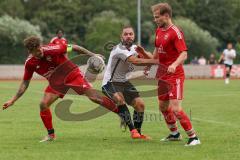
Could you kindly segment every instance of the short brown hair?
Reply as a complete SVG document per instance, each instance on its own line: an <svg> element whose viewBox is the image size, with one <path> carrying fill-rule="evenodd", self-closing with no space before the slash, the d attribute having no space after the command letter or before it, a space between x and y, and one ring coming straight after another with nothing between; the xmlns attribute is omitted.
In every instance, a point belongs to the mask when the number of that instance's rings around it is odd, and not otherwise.
<svg viewBox="0 0 240 160"><path fill-rule="evenodd" d="M23 42L25 47L30 51L32 51L40 46L41 41L40 38L39 38L35 36L29 36L31 37L27 37L26 40L25 38Z"/></svg>
<svg viewBox="0 0 240 160"><path fill-rule="evenodd" d="M161 16L162 15L166 13L169 14L170 17L172 17L172 10L171 6L167 3L160 3L156 4L151 7L153 13L154 12L159 10Z"/></svg>
<svg viewBox="0 0 240 160"><path fill-rule="evenodd" d="M127 28L132 28L134 31L134 28L130 25L125 25L122 27L122 31L123 30Z"/></svg>

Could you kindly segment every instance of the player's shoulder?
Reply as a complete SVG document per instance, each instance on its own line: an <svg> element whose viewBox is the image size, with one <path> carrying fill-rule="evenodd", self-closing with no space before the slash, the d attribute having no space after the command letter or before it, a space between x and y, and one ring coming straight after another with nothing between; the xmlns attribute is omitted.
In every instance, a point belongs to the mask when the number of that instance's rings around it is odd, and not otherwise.
<svg viewBox="0 0 240 160"><path fill-rule="evenodd" d="M36 62L36 58L34 56L30 55L29 55L25 61L25 66L29 67L33 66Z"/></svg>
<svg viewBox="0 0 240 160"><path fill-rule="evenodd" d="M172 25L169 29L169 30L173 36L176 36L180 39L184 38L183 37L183 32L181 28L175 25Z"/></svg>
<svg viewBox="0 0 240 160"><path fill-rule="evenodd" d="M67 39L63 37L62 36L61 40L67 41Z"/></svg>
<svg viewBox="0 0 240 160"><path fill-rule="evenodd" d="M227 53L228 51L229 50L225 49L224 48L223 53Z"/></svg>
<svg viewBox="0 0 240 160"><path fill-rule="evenodd" d="M117 45L113 47L112 52L117 53L125 51L127 49L120 43L118 44Z"/></svg>
<svg viewBox="0 0 240 160"><path fill-rule="evenodd" d="M59 38L57 37L58 36L54 37L50 40L50 43L54 43L54 41L55 41Z"/></svg>
<svg viewBox="0 0 240 160"><path fill-rule="evenodd" d="M133 49L134 49L138 46L135 44L134 44L130 47Z"/></svg>

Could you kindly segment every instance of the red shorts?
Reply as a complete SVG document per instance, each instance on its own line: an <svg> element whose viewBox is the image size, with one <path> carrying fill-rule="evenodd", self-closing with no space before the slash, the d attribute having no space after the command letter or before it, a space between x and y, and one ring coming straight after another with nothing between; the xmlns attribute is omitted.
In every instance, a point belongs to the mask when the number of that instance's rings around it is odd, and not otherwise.
<svg viewBox="0 0 240 160"><path fill-rule="evenodd" d="M65 83L64 80L62 84L61 83L60 85L59 80L56 85L54 84L46 86L45 93L52 93L58 95L59 95L60 98L63 98L66 93L67 93L70 88L74 90L77 94L81 95L84 94L85 91L91 88L92 88L92 86L84 77L80 71L78 71L73 74L65 79Z"/></svg>
<svg viewBox="0 0 240 160"><path fill-rule="evenodd" d="M184 79L186 78L182 77L176 78L170 77L166 77L168 78L165 78L161 80L159 80L158 85L158 99L162 101L165 101L173 99L180 100L184 99L183 98ZM168 88L170 88L168 93L164 94L160 94L162 93L162 90L161 89L165 87L161 85L167 85L161 82L164 81L170 84L171 87Z"/></svg>

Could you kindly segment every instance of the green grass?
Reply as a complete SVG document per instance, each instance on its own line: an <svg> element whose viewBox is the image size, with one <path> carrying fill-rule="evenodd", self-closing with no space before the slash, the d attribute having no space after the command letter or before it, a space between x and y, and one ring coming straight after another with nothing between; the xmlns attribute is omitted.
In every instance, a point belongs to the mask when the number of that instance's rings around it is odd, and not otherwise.
<svg viewBox="0 0 240 160"><path fill-rule="evenodd" d="M78 122L70 122L59 120L54 113L54 124L57 135L57 139L54 143L40 144L38 142L46 133L39 117L39 109L38 105L43 93L44 88L48 83L41 81L33 81L24 96L13 106L7 110L0 112L0 160L11 159L22 159L26 160L34 159L36 160L41 159L48 160L59 159L63 160L70 159L88 159L92 160L97 159L103 160L110 159L128 160L129 159L141 159L152 160L156 159L173 160L183 160L187 159L202 160L225 160L227 159L236 160L240 159L240 154L239 150L240 146L240 127L239 123L240 119L239 113L240 113L239 99L240 93L240 85L238 80L233 80L229 85L225 86L222 80L187 80L185 84L185 97L183 106L188 114L191 108L191 114L193 125L199 136L203 145L189 148L184 147L187 138L182 129L181 132L184 136L184 140L180 142L174 142L168 143L164 142L160 142L160 139L167 135L168 131L163 120L158 118L146 121L143 126L144 132L152 137L153 141L148 141L130 140L128 132L123 133L119 128L119 120L116 115L109 113L99 118L90 121ZM17 90L19 82L15 81L1 81L0 84L1 105L10 98ZM67 95L65 99L73 99L74 102L71 110L76 113L83 112L91 109L96 105L90 102L85 98L77 96L71 96ZM157 96L150 98L144 98L146 105L146 115L154 114L158 117L158 107ZM147 90L148 86L141 86L138 90ZM94 85L99 88L99 83ZM54 107L61 99L52 106Z"/></svg>

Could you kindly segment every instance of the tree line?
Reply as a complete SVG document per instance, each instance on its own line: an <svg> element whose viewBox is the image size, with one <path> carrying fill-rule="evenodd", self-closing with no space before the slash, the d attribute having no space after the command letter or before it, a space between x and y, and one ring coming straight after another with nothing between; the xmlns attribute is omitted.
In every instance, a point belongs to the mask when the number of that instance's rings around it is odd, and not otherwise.
<svg viewBox="0 0 240 160"><path fill-rule="evenodd" d="M65 35L70 43L76 43L96 52L104 54L108 56L109 52L106 48L107 45L112 43L115 44L119 42L119 36L122 26L128 24L132 25L137 30L137 0L47 0L0 0L0 50L0 64L6 64L23 63L26 55L22 45L22 41L26 36L34 34L39 36L46 44L54 36L57 28L63 28L66 34ZM236 0L164 0L160 2L168 2L173 7L173 18L175 23L183 29L189 49L189 55L190 59L196 56L204 55L206 58L211 53L217 53L223 49L228 41L236 44L240 29L240 2ZM150 7L154 4L159 3L159 0L142 0L141 7L142 45L151 51L154 46L154 32L156 27L153 21L152 15Z"/></svg>

